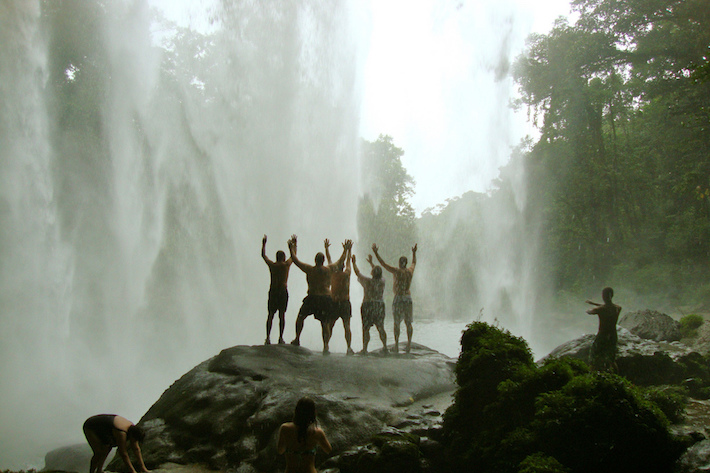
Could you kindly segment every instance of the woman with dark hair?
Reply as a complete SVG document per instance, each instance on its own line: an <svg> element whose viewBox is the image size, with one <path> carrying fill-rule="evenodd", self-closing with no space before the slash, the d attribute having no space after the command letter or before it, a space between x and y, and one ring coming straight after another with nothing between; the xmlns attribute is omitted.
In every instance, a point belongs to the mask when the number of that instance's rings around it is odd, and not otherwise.
<svg viewBox="0 0 710 473"><path fill-rule="evenodd" d="M142 457L139 443L143 441L145 434L142 429L123 417L111 414L102 414L89 417L83 425L84 434L93 452L89 473L102 473L105 460L113 447L118 447L118 453L128 467L131 473L136 473L128 454L128 445L130 445L137 459L142 472L148 472Z"/></svg>
<svg viewBox="0 0 710 473"><path fill-rule="evenodd" d="M325 453L329 453L332 448L322 429L317 426L315 402L308 398L302 398L297 403L294 414L293 421L282 424L279 430L277 446L279 454L286 454L286 473L316 473L315 464L315 454L319 446Z"/></svg>

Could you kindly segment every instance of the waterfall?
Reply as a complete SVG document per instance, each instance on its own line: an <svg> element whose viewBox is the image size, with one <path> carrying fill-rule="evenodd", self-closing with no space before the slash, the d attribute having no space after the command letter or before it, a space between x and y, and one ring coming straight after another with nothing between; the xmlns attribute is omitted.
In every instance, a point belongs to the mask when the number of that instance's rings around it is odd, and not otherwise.
<svg viewBox="0 0 710 473"><path fill-rule="evenodd" d="M88 415L113 411L136 421L168 385L185 371L225 347L263 342L269 274L260 257L261 236L269 234L267 250L272 258L292 233L299 234L299 256L310 262L326 236L335 242L354 235L360 169L357 156L359 115L358 47L349 24L350 8L346 2L224 2L215 13L221 27L204 34L157 20L145 1L98 2L16 0L0 3L0 292L0 395L3 399L0 455L6 468L37 466L48 449L83 440L80 427ZM292 276L293 306L306 289L302 277ZM152 32L155 26L171 30L158 45Z"/></svg>

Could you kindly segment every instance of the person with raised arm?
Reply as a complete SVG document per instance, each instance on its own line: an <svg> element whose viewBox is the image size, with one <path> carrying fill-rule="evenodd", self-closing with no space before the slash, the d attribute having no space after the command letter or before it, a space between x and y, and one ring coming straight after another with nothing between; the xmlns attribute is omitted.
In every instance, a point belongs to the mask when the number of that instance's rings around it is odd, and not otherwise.
<svg viewBox="0 0 710 473"><path fill-rule="evenodd" d="M351 347L352 336L350 324L352 313L352 309L349 294L351 270L350 256L352 245L352 240L346 240L343 244L344 252L346 253L345 262L333 265L331 261L329 250L329 242L326 238L325 243L326 258L333 269L331 277L331 296L333 303L333 310L330 328L330 334L332 337L332 331L338 319L342 319L347 347L346 355L353 355L354 353Z"/></svg>
<svg viewBox="0 0 710 473"><path fill-rule="evenodd" d="M363 301L361 305L361 312L363 336L363 350L359 353L368 354L368 346L370 339L370 329L374 324L378 332L383 345L383 353L388 354L386 335L384 327L384 321L386 313L385 304L383 297L385 285L385 281L382 277L382 267L373 265L371 254L367 260L371 267L371 274L372 278L368 278L361 273L356 263L356 258L354 254L351 259L354 271L358 279L364 290Z"/></svg>
<svg viewBox="0 0 710 473"><path fill-rule="evenodd" d="M621 307L613 303L612 300L614 293L612 287L605 287L602 291L603 305L589 300L584 302L596 306L586 311L589 314L598 316L599 320L598 332L593 343L590 355L590 362L593 369L600 371L608 370L617 371L616 361L617 343L618 338L616 327L619 315L621 311Z"/></svg>
<svg viewBox="0 0 710 473"><path fill-rule="evenodd" d="M377 245L373 243L372 248L374 255L382 266L389 272L393 274L393 290L394 296L392 308L394 323L394 336L395 340L394 349L395 353L398 352L398 346L401 322L404 321L406 327L408 340L405 352L410 353L413 330L412 322L413 320L413 307L410 289L413 274L416 264L417 243L412 248L412 264L407 268L408 258L402 255L399 259L399 267L396 268L385 263L379 254Z"/></svg>
<svg viewBox="0 0 710 473"><path fill-rule="evenodd" d="M298 314L296 322L296 337L290 344L300 346L300 337L306 317L312 314L322 324L323 354L329 354L330 329L333 309L330 288L332 274L334 266L344 261L348 250L345 249L340 259L333 265L325 265L325 255L320 252L315 255L315 266L308 265L297 258L297 240L295 234L288 242L288 247L294 264L306 274L308 290Z"/></svg>
<svg viewBox="0 0 710 473"><path fill-rule="evenodd" d="M291 258L286 259L284 252L280 250L276 252L276 261L270 260L266 254L267 235L263 235L261 255L269 269L271 279L267 305L268 309L268 315L266 327L266 337L265 344L270 345L270 335L274 316L278 311L279 315L279 335L278 344L285 344L283 337L285 324L285 315L288 303L288 293L287 284L290 267L293 262Z"/></svg>

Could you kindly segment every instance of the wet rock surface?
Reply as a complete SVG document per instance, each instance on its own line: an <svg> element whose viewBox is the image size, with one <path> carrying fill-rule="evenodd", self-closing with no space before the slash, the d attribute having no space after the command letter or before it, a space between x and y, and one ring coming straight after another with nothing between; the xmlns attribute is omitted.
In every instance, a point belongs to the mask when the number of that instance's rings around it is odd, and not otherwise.
<svg viewBox="0 0 710 473"><path fill-rule="evenodd" d="M388 438L372 447L378 452L385 451L379 458L388 462L409 452L419 461L419 441L440 426L442 413L450 403L455 386L453 372L455 360L421 345L412 344L412 353L384 356L376 351L368 356L325 355L292 345L239 346L223 350L220 354L198 365L170 386L138 423L147 431L142 450L146 464L151 469L170 463L185 465L198 464L211 469L267 472L284 470L284 459L276 453L276 437L279 425L292 418L294 406L300 397L309 396L315 400L320 424L325 430L334 449L329 457L337 457L350 449L368 444L378 434L394 428L402 438ZM114 459L107 469L121 472L124 468L120 459ZM315 463L321 464L327 457L319 452Z"/></svg>
<svg viewBox="0 0 710 473"><path fill-rule="evenodd" d="M619 321L618 325L628 330L635 335L643 339L658 341L681 341L680 323L668 315L652 310L645 310L629 312L623 315Z"/></svg>

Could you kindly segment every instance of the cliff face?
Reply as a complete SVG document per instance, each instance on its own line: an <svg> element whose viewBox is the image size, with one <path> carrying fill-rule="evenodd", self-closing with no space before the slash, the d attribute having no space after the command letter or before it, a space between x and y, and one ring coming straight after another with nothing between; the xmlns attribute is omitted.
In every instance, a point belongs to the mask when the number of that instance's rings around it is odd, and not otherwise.
<svg viewBox="0 0 710 473"><path fill-rule="evenodd" d="M280 424L291 419L296 401L303 396L314 398L317 407L319 423L325 430L334 448L333 457L364 443L389 425L420 433L437 426L455 388L452 368L455 360L415 343L411 354L382 356L375 353L369 356L321 355L305 348L288 345L239 346L223 350L220 354L198 365L170 386L139 422L147 434L142 449L147 466L152 469L167 463L202 464L213 469L268 472L283 469L283 459L276 454L275 439ZM116 458L108 468L121 471L123 464ZM319 452L316 463L324 462L325 456Z"/></svg>

